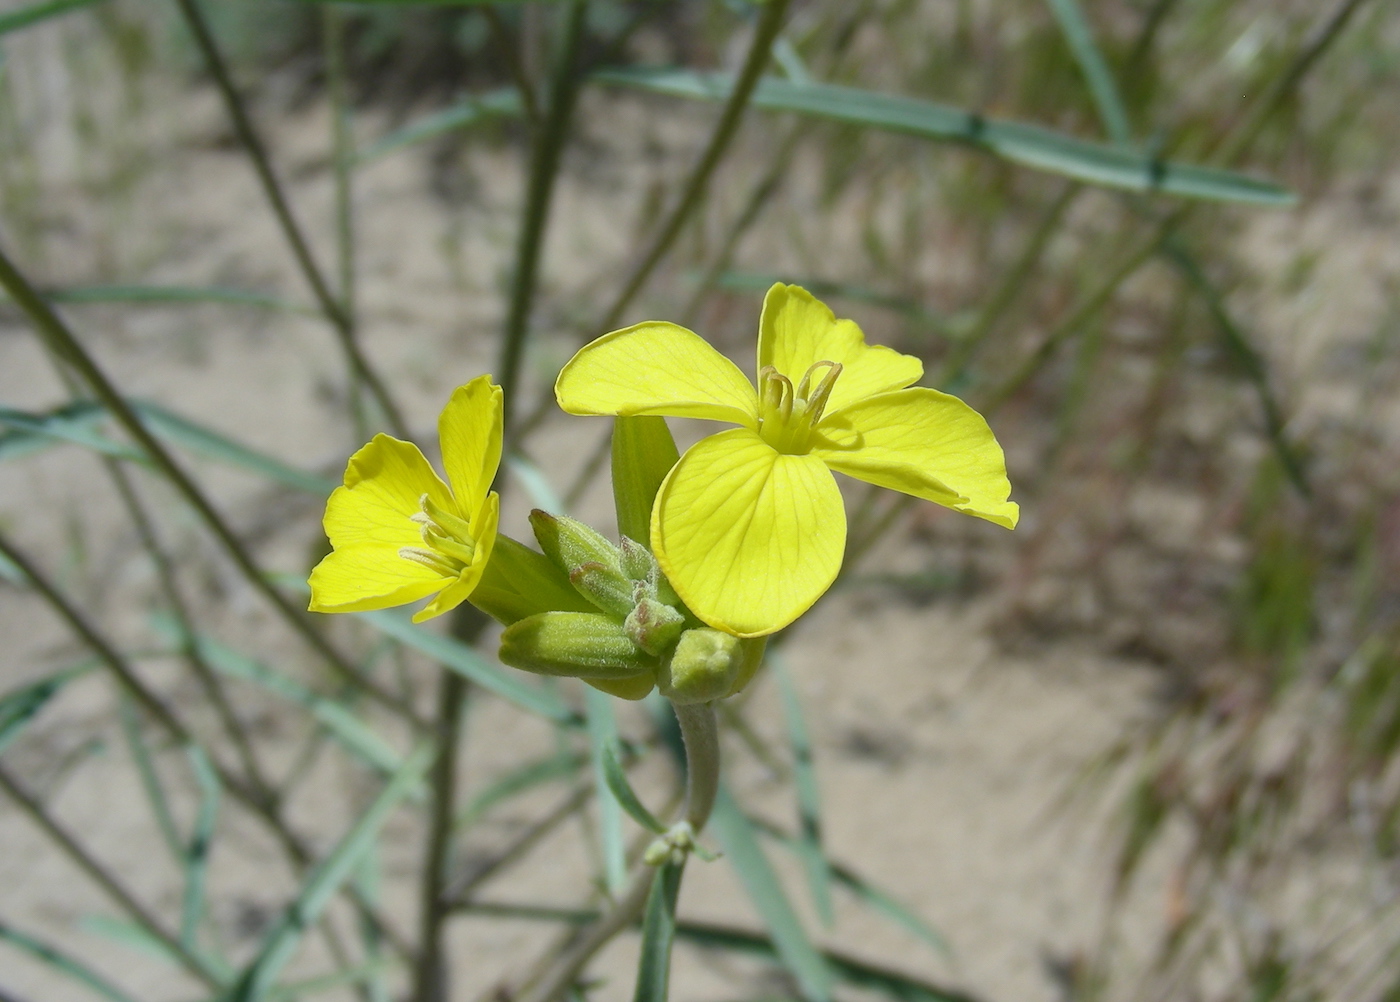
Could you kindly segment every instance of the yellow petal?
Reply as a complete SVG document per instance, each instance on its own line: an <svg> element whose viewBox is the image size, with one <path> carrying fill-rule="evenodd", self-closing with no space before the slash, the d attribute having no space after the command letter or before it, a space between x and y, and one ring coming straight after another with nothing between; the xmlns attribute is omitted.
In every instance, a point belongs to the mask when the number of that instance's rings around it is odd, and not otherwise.
<svg viewBox="0 0 1400 1002"><path fill-rule="evenodd" d="M825 408L828 415L864 397L909 386L920 378L923 370L921 361L883 346L866 345L862 331L853 320L837 320L831 310L803 288L779 283L772 286L765 297L760 322L758 361L759 369L771 365L797 386L812 364L821 361L838 362L842 367Z"/></svg>
<svg viewBox="0 0 1400 1002"><path fill-rule="evenodd" d="M335 613L366 611L387 608L419 600L441 589L452 581L421 564L398 557L397 550L375 543L340 546L315 567L310 575L311 598L309 609L314 612Z"/></svg>
<svg viewBox="0 0 1400 1002"><path fill-rule="evenodd" d="M660 566L681 598L699 618L714 627L743 637L766 635L786 626L808 609L829 588L841 565L846 533L844 506L834 478L816 456L781 455L752 431L736 428L703 440L687 451L663 482L653 512L651 538Z"/></svg>
<svg viewBox="0 0 1400 1002"><path fill-rule="evenodd" d="M960 399L926 387L901 390L868 398L823 419L818 426L812 451L833 469L859 479L951 507L1010 528L1016 527L1019 506L1008 500L1010 489L1003 452L984 418Z"/></svg>
<svg viewBox="0 0 1400 1002"><path fill-rule="evenodd" d="M736 365L696 334L672 323L646 322L602 336L581 349L561 370L555 388L559 406L568 413L582 415L658 415L712 419L757 427L757 392Z"/></svg>
<svg viewBox="0 0 1400 1002"><path fill-rule="evenodd" d="M450 493L415 445L381 434L349 458L343 486L336 489L329 498L323 522L328 538L337 550L343 547L378 544L396 559L399 547L422 545L418 527L409 517L420 510L419 498L426 493L437 505L454 511Z"/></svg>
<svg viewBox="0 0 1400 1002"><path fill-rule="evenodd" d="M492 384L490 375L483 375L456 389L439 417L438 428L444 467L462 515L470 515L479 507L494 479L499 465L502 446L502 389Z"/></svg>
<svg viewBox="0 0 1400 1002"><path fill-rule="evenodd" d="M456 580L450 581L435 599L413 616L413 622L422 622L447 612L459 605L469 597L480 582L491 555L497 536L499 517L499 495L492 491L487 496L480 510L474 514L471 525L475 547L472 560Z"/></svg>

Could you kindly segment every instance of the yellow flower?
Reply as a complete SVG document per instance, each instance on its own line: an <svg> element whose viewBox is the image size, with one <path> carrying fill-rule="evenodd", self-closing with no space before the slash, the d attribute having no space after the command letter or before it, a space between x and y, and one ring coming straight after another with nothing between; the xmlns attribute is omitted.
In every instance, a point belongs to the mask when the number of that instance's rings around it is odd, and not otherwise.
<svg viewBox="0 0 1400 1002"><path fill-rule="evenodd" d="M499 465L502 446L502 390L483 375L456 389L440 416L438 424L442 456L450 487L441 480L416 445L381 433L349 459L343 483L328 499L323 525L334 549L311 573L311 610L317 612L354 612L380 609L412 602L436 593L436 598L413 617L417 623L449 611L468 598L480 580L496 540L500 497L489 490Z"/></svg>
<svg viewBox="0 0 1400 1002"><path fill-rule="evenodd" d="M777 284L766 295L760 320L757 390L734 364L697 335L672 323L648 322L607 334L581 349L559 374L555 393L563 410L578 415L660 415L713 419L742 426L703 439L684 454L661 485L652 514L650 542L662 569L688 607L709 625L742 637L764 636L786 626L808 609L834 581L842 563L846 532L844 505L832 471L919 497L1013 528L1020 514L1010 495L1003 454L984 418L958 398L913 384L922 376L922 362L885 347L868 345L854 321L836 319L829 309L800 287Z"/></svg>

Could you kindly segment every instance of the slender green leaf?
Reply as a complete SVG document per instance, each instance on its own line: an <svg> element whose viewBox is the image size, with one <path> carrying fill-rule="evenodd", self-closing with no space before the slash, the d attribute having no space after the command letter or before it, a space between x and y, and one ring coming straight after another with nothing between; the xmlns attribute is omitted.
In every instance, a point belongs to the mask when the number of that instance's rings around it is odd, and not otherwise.
<svg viewBox="0 0 1400 1002"><path fill-rule="evenodd" d="M663 418L655 416L623 416L614 419L611 447L611 465L615 506L620 534L650 547L650 521L655 497L663 480L678 460L678 451L670 431Z"/></svg>
<svg viewBox="0 0 1400 1002"><path fill-rule="evenodd" d="M418 143L495 118L520 116L523 112L523 103L517 89L510 87L467 98L450 107L422 117L383 137L357 154L356 164L361 165Z"/></svg>
<svg viewBox="0 0 1400 1002"><path fill-rule="evenodd" d="M627 882L627 860L622 828L622 809L632 810L617 793L611 769L622 772L613 753L618 734L610 696L590 686L585 686L585 705L599 825L599 839L606 888L615 897L621 893ZM623 786L631 793L622 775Z"/></svg>
<svg viewBox="0 0 1400 1002"><path fill-rule="evenodd" d="M611 791L617 802L639 825L655 834L664 835L668 830L667 826L654 817L641 802L631 787L614 751L615 746L610 743L601 748L600 755L603 778L607 788Z"/></svg>
<svg viewBox="0 0 1400 1002"><path fill-rule="evenodd" d="M230 677L254 683L282 698L305 709L348 751L373 768L387 775L395 774L402 765L401 759L392 747L341 703L313 691L281 673L206 636L195 637L198 653L215 670ZM150 623L156 632L172 642L179 642L181 634L175 620L166 614L158 613L151 616Z"/></svg>
<svg viewBox="0 0 1400 1002"><path fill-rule="evenodd" d="M518 674L508 672L489 663L470 647L454 639L413 624L410 617L393 609L355 614L375 628L466 677L482 687L532 713L563 723L577 724L577 716L556 694L538 686L528 683Z"/></svg>
<svg viewBox="0 0 1400 1002"><path fill-rule="evenodd" d="M796 689L785 661L777 652L770 652L769 660L781 691L789 741L792 748L799 817L799 852L807 873L817 911L825 925L829 927L835 921L830 889L831 875L821 838L821 817L819 788L814 766L810 740Z"/></svg>
<svg viewBox="0 0 1400 1002"><path fill-rule="evenodd" d="M181 930L181 943L192 952L198 951L197 932L204 915L209 855L220 802L221 788L217 774L207 754L196 745L188 748L188 757L200 794L200 802L186 852L185 865L185 891L182 903Z"/></svg>
<svg viewBox="0 0 1400 1002"><path fill-rule="evenodd" d="M99 0L39 0L41 1L0 13L0 36L99 2Z"/></svg>
<svg viewBox="0 0 1400 1002"><path fill-rule="evenodd" d="M796 980L808 1002L827 1002L830 997L831 973L802 926L777 877L757 840L753 828L725 786L721 785L710 824L755 908L770 932L779 957Z"/></svg>
<svg viewBox="0 0 1400 1002"><path fill-rule="evenodd" d="M111 457L139 461L144 460L144 454L133 447L109 438L98 431L97 426L105 417L105 411L95 405L79 403L43 413L30 413L0 407L0 426L8 429L0 438L0 459L16 459L59 443L77 444Z"/></svg>
<svg viewBox="0 0 1400 1002"><path fill-rule="evenodd" d="M305 932L314 926L331 899L350 876L362 856L373 844L384 822L405 797L418 788L434 758L436 749L432 742L423 742L407 758L379 795L325 860L314 869L295 900L266 937L256 957L244 970L231 992L229 1002L259 1002L266 997L285 965L295 953Z"/></svg>
<svg viewBox="0 0 1400 1002"><path fill-rule="evenodd" d="M668 995L671 951L675 936L676 924L675 912L684 865L668 863L658 868L649 891L643 918L641 954L639 960L636 986L633 998L634 1002L666 1002Z"/></svg>
<svg viewBox="0 0 1400 1002"><path fill-rule="evenodd" d="M1099 116L1109 137L1117 144L1127 147L1131 142L1131 131L1127 112L1110 69L1094 40L1093 33L1077 0L1047 0L1074 57L1084 75Z"/></svg>
<svg viewBox="0 0 1400 1002"><path fill-rule="evenodd" d="M0 921L0 940L34 957L65 977L83 984L96 994L112 1002L134 1002L133 998L82 963L57 949Z"/></svg>
<svg viewBox="0 0 1400 1002"><path fill-rule="evenodd" d="M120 704L120 717L123 733L159 830L173 858L182 866L185 860L185 850L171 811L168 798L159 777L141 729L140 717L130 699L123 698Z"/></svg>
<svg viewBox="0 0 1400 1002"><path fill-rule="evenodd" d="M879 991L901 1002L980 1002L974 996L937 986L898 972L858 960L829 949L821 954L834 977L849 985ZM698 922L682 921L677 924L676 932L679 938L706 948L730 950L777 958L779 951L774 941L764 936L735 929Z"/></svg>
<svg viewBox="0 0 1400 1002"><path fill-rule="evenodd" d="M71 681L99 663L94 658L22 686L0 695L0 754L17 738L28 724L48 702L56 694Z"/></svg>
<svg viewBox="0 0 1400 1002"><path fill-rule="evenodd" d="M753 106L769 110L794 112L837 121L909 134L932 140L966 143L1019 164L1090 183L1146 193L1277 206L1293 205L1296 196L1276 184L1232 171L1160 161L1117 146L1079 139L1036 125L989 118L973 112L918 99L829 84L798 84L776 77L762 79L752 95ZM627 68L602 71L593 76L599 82L639 88L679 97L716 101L726 100L732 85L731 76L678 69Z"/></svg>
<svg viewBox="0 0 1400 1002"><path fill-rule="evenodd" d="M471 825L496 805L545 783L575 775L587 760L581 755L556 752L541 759L530 762L509 772L475 795L457 815L454 821L454 829L461 829Z"/></svg>
<svg viewBox="0 0 1400 1002"><path fill-rule="evenodd" d="M383 934L377 923L367 914L361 913L358 917L359 932L366 960L360 969L364 971L363 976L353 979L363 983L368 1002L390 1002L390 995L384 977L386 966L382 951ZM355 887L361 899L373 907L378 907L380 899L380 883L379 846L373 843L363 855L353 877ZM288 986L294 999L297 995L297 985ZM303 985L301 991L312 991Z"/></svg>
<svg viewBox="0 0 1400 1002"><path fill-rule="evenodd" d="M241 289L216 287L147 286L137 285L99 285L67 288L45 291L45 297L52 302L68 304L99 304L122 303L145 304L214 304L252 307L319 317L320 312L312 307Z"/></svg>

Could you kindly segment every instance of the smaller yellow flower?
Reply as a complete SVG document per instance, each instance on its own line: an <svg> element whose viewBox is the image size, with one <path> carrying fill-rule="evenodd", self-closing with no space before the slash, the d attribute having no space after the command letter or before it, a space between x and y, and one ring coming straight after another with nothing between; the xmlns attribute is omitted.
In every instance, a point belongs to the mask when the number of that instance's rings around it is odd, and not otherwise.
<svg viewBox="0 0 1400 1002"><path fill-rule="evenodd" d="M468 598L479 583L496 540L500 497L489 490L499 466L502 447L502 391L484 375L456 389L440 416L438 426L443 463L450 485L443 483L416 445L381 433L349 459L343 483L328 499L323 525L334 550L312 570L310 611L327 613L368 611L405 604L436 594L436 598L412 617L417 623L449 611Z"/></svg>
<svg viewBox="0 0 1400 1002"><path fill-rule="evenodd" d="M765 297L759 327L756 387L735 364L691 331L665 322L647 322L607 334L579 350L556 380L556 396L563 410L577 415L656 415L710 419L740 425L697 442L680 458L659 488L650 525L652 549L671 585L694 614L712 627L740 637L761 637L783 628L804 613L837 578L845 546L847 519L833 471L928 500L1009 528L1016 526L1019 507L1012 501L1002 451L985 420L959 398L913 384L922 376L922 362L886 347L868 345L855 322L837 319L830 309L799 287L775 284Z"/></svg>

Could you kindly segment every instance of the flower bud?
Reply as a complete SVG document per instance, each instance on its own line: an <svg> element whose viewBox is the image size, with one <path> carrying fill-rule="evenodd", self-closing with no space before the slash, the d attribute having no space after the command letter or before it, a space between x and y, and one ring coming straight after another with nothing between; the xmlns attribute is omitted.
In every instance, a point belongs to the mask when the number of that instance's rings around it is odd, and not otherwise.
<svg viewBox="0 0 1400 1002"><path fill-rule="evenodd" d="M502 634L499 655L503 663L520 669L548 675L604 679L628 679L652 673L658 666L657 659L639 650L620 623L605 615L573 612L547 612L525 618L507 628Z"/></svg>
<svg viewBox="0 0 1400 1002"><path fill-rule="evenodd" d="M624 629L635 644L645 652L659 656L680 636L684 627L684 617L672 607L649 597L640 596L624 621Z"/></svg>
<svg viewBox="0 0 1400 1002"><path fill-rule="evenodd" d="M710 628L698 628L683 632L671 657L658 676L660 691L675 704L686 704L712 701L729 695L736 680L745 666L745 651L739 638Z"/></svg>

